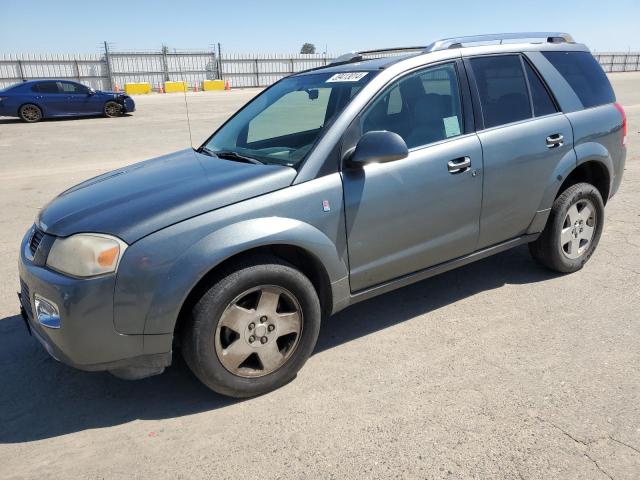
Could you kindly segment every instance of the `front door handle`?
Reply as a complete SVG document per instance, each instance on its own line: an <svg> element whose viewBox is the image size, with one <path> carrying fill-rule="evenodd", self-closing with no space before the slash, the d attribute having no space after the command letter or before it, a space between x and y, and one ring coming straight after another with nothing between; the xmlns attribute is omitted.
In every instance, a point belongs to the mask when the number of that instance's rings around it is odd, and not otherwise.
<svg viewBox="0 0 640 480"><path fill-rule="evenodd" d="M460 157L456 159L452 160L447 163L448 171L452 174L456 174L465 172L469 170L471 166L471 158L464 156L466 157Z"/></svg>
<svg viewBox="0 0 640 480"><path fill-rule="evenodd" d="M546 144L548 148L554 148L562 146L564 137L560 134L555 134L548 136L546 139Z"/></svg>

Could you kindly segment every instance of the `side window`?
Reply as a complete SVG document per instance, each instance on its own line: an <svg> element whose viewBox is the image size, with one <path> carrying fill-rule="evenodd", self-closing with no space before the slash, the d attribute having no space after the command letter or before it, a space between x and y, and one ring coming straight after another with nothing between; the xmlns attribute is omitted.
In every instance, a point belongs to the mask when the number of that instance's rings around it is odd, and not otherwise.
<svg viewBox="0 0 640 480"><path fill-rule="evenodd" d="M611 86L602 68L595 59L589 52L555 52L541 52L545 57L553 65L569 84L575 92L585 108L587 108L615 102L615 95Z"/></svg>
<svg viewBox="0 0 640 480"><path fill-rule="evenodd" d="M408 75L391 84L367 109L362 117L362 133L379 130L391 131L400 135L410 149L460 135L463 130L461 101L455 65L450 63L436 66Z"/></svg>
<svg viewBox="0 0 640 480"><path fill-rule="evenodd" d="M81 85L69 82L57 82L59 88L62 93L69 94L82 94L87 93L87 88Z"/></svg>
<svg viewBox="0 0 640 480"><path fill-rule="evenodd" d="M524 61L525 69L530 88L534 112L534 116L538 117L558 112L555 105L541 79L528 62Z"/></svg>
<svg viewBox="0 0 640 480"><path fill-rule="evenodd" d="M476 82L486 129L488 128L522 120L532 117L531 107L529 96L520 58L518 55L501 55L472 58L471 63Z"/></svg>
<svg viewBox="0 0 640 480"><path fill-rule="evenodd" d="M41 93L51 94L55 94L59 93L58 87L56 82L46 82L42 83L35 84L34 91Z"/></svg>

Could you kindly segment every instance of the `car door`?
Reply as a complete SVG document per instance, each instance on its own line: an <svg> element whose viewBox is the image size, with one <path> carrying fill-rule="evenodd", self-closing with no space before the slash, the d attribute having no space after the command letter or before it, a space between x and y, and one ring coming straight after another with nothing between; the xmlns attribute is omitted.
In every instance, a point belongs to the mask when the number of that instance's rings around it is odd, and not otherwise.
<svg viewBox="0 0 640 480"><path fill-rule="evenodd" d="M37 82L32 88L35 97L35 102L43 108L45 116L54 116L62 114L64 110L64 98L58 88L57 82L53 81Z"/></svg>
<svg viewBox="0 0 640 480"><path fill-rule="evenodd" d="M473 130L466 80L461 88L460 64L451 62L422 69L404 76L394 82L372 101L356 121L358 135L345 135L357 138L368 131L386 130L398 133L407 143L409 154L407 158L388 163L367 165L362 170L342 170L349 258L351 291L358 291L463 255L473 252L477 242L482 192L481 170L482 166L482 152L479 141Z"/></svg>
<svg viewBox="0 0 640 480"><path fill-rule="evenodd" d="M61 107L65 114L70 115L85 115L95 113L96 108L93 101L88 88L83 85L74 82L66 81L59 81L58 86L64 99L62 103Z"/></svg>
<svg viewBox="0 0 640 480"><path fill-rule="evenodd" d="M576 161L573 149L573 132L569 121L558 109L543 80L525 58L518 54L480 56L466 59L467 70L471 72L471 82L481 116L476 123L481 125L478 134L482 146L484 161L484 188L478 248L486 247L520 236L526 232L540 206L544 192L558 164L563 161Z"/></svg>

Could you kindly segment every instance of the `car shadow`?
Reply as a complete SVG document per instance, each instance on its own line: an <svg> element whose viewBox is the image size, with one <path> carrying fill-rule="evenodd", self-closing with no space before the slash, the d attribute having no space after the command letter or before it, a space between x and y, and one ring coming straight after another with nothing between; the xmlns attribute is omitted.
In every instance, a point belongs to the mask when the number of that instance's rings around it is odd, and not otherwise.
<svg viewBox="0 0 640 480"><path fill-rule="evenodd" d="M88 429L118 425L138 419L160 419L177 417L225 407L239 401L215 394L202 385L191 373L179 354L174 354L174 364L161 375L134 382L120 380L104 372L83 372L72 369L50 358L33 337L28 336L19 314L0 320L0 359L2 382L0 397L0 443L20 443L49 438ZM425 314L463 298L508 284L522 284L538 282L553 278L554 274L539 267L531 260L525 247L520 247L353 306L328 319L323 323L316 349L317 353Z"/></svg>
<svg viewBox="0 0 640 480"><path fill-rule="evenodd" d="M101 118L108 118L101 115L85 115L81 116L69 116L63 117L45 118L36 123L55 122L67 122L77 120L81 120ZM29 125L29 123L22 121L20 118L6 117L4 118L0 118L0 125L5 124L22 124ZM133 117L133 113L126 113L116 118L126 118Z"/></svg>

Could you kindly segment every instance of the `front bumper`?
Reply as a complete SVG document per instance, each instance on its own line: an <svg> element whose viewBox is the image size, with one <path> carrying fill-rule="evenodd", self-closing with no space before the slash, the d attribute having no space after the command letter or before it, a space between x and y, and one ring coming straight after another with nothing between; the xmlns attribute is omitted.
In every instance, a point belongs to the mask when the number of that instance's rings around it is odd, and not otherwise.
<svg viewBox="0 0 640 480"><path fill-rule="evenodd" d="M92 371L99 370L119 370L124 368L165 367L171 363L171 352L163 353L146 354L144 347L144 335L124 335L115 331L113 319L113 302L115 282L115 275L108 275L87 279L77 279L60 274L42 266L36 265L31 257L28 247L31 232L27 232L21 244L19 270L21 312L33 334L54 358L75 368ZM57 304L61 319L60 328L49 328L41 324L35 317L34 297L37 294Z"/></svg>
<svg viewBox="0 0 640 480"><path fill-rule="evenodd" d="M134 100L130 97L126 97L128 98L125 98L123 103L125 108L126 113L131 113L135 111L135 104Z"/></svg>

